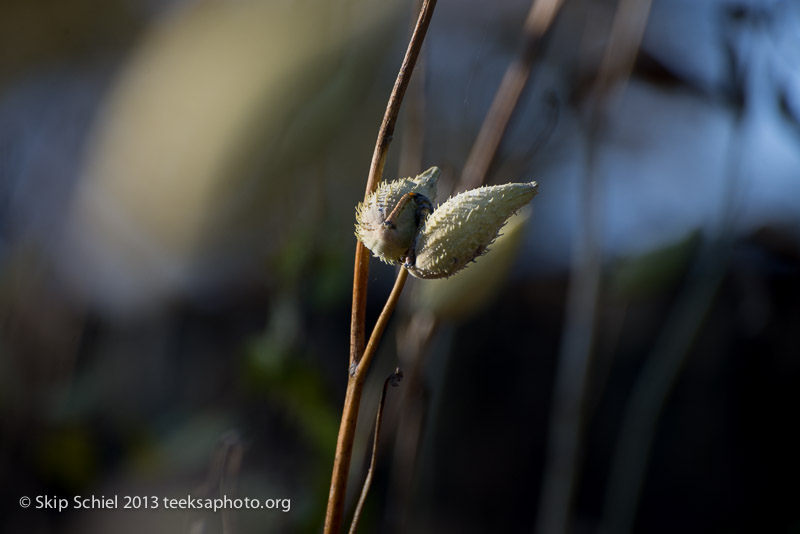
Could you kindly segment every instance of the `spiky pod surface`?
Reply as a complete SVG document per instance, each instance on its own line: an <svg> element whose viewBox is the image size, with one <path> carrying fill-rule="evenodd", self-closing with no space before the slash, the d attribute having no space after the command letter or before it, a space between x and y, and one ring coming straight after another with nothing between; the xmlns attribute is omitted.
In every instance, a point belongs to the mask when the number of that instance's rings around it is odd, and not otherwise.
<svg viewBox="0 0 800 534"><path fill-rule="evenodd" d="M413 202L408 202L390 225L386 224L388 217L404 196L409 193L420 195L432 201L435 197L440 171L437 167L432 167L416 177L400 179L388 182L382 182L374 193L356 207L356 236L378 259L390 264L402 263L413 244L422 223L417 216L418 206Z"/></svg>
<svg viewBox="0 0 800 534"><path fill-rule="evenodd" d="M497 237L501 229L510 216L529 202L538 192L537 182L525 183L515 183L493 186L486 186L464 192L451 198L434 210L422 225L415 243L416 258L413 265L405 265L410 273L417 278L429 279L449 277L464 268L470 262L487 251L489 246Z"/></svg>

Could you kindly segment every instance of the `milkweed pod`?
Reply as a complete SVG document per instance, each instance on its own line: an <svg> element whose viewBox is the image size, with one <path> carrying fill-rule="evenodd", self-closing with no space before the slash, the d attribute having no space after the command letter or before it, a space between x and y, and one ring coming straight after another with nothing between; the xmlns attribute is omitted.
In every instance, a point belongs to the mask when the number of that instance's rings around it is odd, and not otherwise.
<svg viewBox="0 0 800 534"><path fill-rule="evenodd" d="M389 264L396 264L402 262L410 249L426 216L432 210L431 199L435 198L437 182L440 175L438 167L432 167L414 178L405 178L383 183L356 208L356 236L376 257Z"/></svg>
<svg viewBox="0 0 800 534"><path fill-rule="evenodd" d="M524 206L515 214L510 217L491 247L491 252L473 264L448 278L429 280L424 283L413 285L411 299L412 309L430 314L437 318L458 321L463 320L486 308L493 299L497 297L507 280L522 243L526 225L532 213L530 206Z"/></svg>
<svg viewBox="0 0 800 534"><path fill-rule="evenodd" d="M434 210L421 227L415 246L416 257L405 266L417 278L429 279L449 277L464 268L469 262L482 255L497 237L508 218L532 199L538 193L538 186L536 182L487 186L467 191L453 197Z"/></svg>

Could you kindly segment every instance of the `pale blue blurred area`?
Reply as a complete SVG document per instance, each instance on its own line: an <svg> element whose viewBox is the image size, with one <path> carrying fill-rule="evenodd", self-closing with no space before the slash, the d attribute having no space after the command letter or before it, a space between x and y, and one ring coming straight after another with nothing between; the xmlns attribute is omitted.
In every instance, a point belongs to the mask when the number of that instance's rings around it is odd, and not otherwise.
<svg viewBox="0 0 800 534"><path fill-rule="evenodd" d="M109 68L103 65L78 71L72 69L53 67L27 76L6 88L0 101L0 122L2 126L0 180L4 207L2 215L5 222L4 237L15 242L37 243L46 247L52 247L54 235L66 216L69 198L77 181L86 138L97 110L97 104L110 77Z"/></svg>
<svg viewBox="0 0 800 534"><path fill-rule="evenodd" d="M741 236L767 224L800 229L800 116L796 103L800 97L800 8L793 2L655 2L653 6L642 46L644 52L680 81L660 84L636 76L612 100L604 130L594 147L602 217L602 246L610 259L655 249L698 228L713 233L721 221L729 181L735 181L735 231ZM580 182L587 169L586 117L572 99L576 85L595 70L604 42L575 39L576 27L607 24L607 9L585 2L571 2L559 22L515 116L490 179L495 182L537 179L541 188L519 272L554 272L568 267L576 228ZM431 160L456 175L470 150L469 133L477 130L506 64L516 51L517 42L504 39L521 23L527 4L504 3L508 17L489 25L481 10L442 5L430 41L428 145L426 151ZM737 93L744 94L742 103L734 100ZM553 112L558 116L555 128L551 125ZM451 17L460 24L445 24Z"/></svg>
<svg viewBox="0 0 800 534"><path fill-rule="evenodd" d="M738 173L736 230L745 233L766 223L797 227L800 204L798 102L800 98L798 7L791 2L654 2L642 50L682 80L679 86L661 86L635 77L614 100L602 138L594 145L601 195L603 245L611 258L641 252L674 240L696 228L711 230L720 218L726 182ZM123 209L110 198L97 200L115 219L96 223L109 229L104 236L66 229L66 238L54 230L68 226L69 202L76 202L74 188L92 157L91 148L112 96L135 54L136 48L92 56L78 68L43 66L7 82L0 96L0 129L5 157L2 166L6 248L21 240L38 244L82 300L123 309L231 282L230 277L252 276L254 266L272 253L261 237L271 223L230 213L219 222L223 239L204 229L206 237L191 237L200 256L192 260L184 243L160 244L158 231L141 229L137 221L155 217L125 211L146 209L146 203ZM579 181L586 171L587 146L585 117L572 99L574 86L595 67L602 40L568 48L574 28L565 15L537 68L490 177L495 182L537 179L543 192L530 225L523 258L533 272L563 269L569 264L575 228ZM426 47L427 91L425 162L441 166L452 180L459 173L506 65L518 49L517 33L528 3L506 2L486 14L479 4L439 6ZM305 159L303 166L326 182L348 175L347 196L356 198L367 155L359 166L339 147L336 151L312 149L320 161ZM230 171L254 176L243 181L229 175L216 204L237 203L235 187L258 194L259 188L246 183L268 180L275 161L252 159L260 151L272 151L267 138L263 146L240 153L248 167L234 163ZM378 71L359 73L377 111L401 42L396 40ZM576 24L604 24L604 8L574 2L568 11ZM310 176L294 163L293 177L285 176L279 192L267 193L272 200L302 195L287 185ZM192 12L194 2L183 2L166 9L141 10L140 17L180 18L181 11ZM298 143L318 127L299 111L288 125ZM347 113L361 117L359 108L339 110L338 126L327 125L317 133L340 131L330 141L352 130L352 124L340 122ZM178 239L190 239L193 214L186 211ZM161 178L141 176L142 187L159 188ZM349 209L329 202L343 224ZM352 80L328 80L352 92ZM742 109L729 95L743 93ZM731 6L741 6L743 15L734 17ZM349 228L342 224L340 240L346 240ZM385 76L381 91L374 76ZM323 87L316 94L326 103ZM368 155L369 142L358 153ZM80 280L84 272L93 282Z"/></svg>
<svg viewBox="0 0 800 534"><path fill-rule="evenodd" d="M719 228L730 182L734 181L734 232L744 236L762 226L775 225L800 232L800 114L790 105L800 94L797 66L800 62L800 16L796 2L753 2L748 4L720 2L654 2L642 49L680 79L680 85L659 85L633 78L607 112L607 125L597 143L596 181L600 184L603 246L609 257L619 257L654 249L697 229L713 234ZM530 171L542 184L543 195L550 189L556 201L537 203L537 215L532 222L527 251L530 266L540 262L558 269L565 267L574 235L578 194L577 181L585 171L586 146L581 143L583 122L574 123L572 110L565 108L551 142L538 153ZM557 63L549 65L557 72L533 83L543 92L568 82ZM734 21L728 11L742 5L742 19ZM557 62L562 53L554 49L545 59ZM743 95L740 103L732 97L739 92Z"/></svg>

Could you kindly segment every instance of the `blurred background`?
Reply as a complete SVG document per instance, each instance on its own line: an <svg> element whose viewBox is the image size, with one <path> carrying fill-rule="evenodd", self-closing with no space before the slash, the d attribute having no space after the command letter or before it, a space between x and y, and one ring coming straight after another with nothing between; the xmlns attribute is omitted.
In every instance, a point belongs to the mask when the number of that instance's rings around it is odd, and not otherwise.
<svg viewBox="0 0 800 534"><path fill-rule="evenodd" d="M416 174L434 164L442 168L438 202L467 183L475 140L509 65L528 80L518 98L504 104L512 116L485 176L487 183L538 180L540 195L507 226L491 253L457 276L444 281L410 281L381 345L364 397L349 490L358 495L382 380L399 364L406 380L389 391L376 477L361 524L361 532L715 533L800 532L800 439L795 431L800 400L800 3L793 0L567 0L556 2L439 1L386 164L386 178ZM0 473L0 531L11 533L320 533L346 380L356 204L362 197L378 127L416 15L410 0L68 0L1 0L0 19ZM100 496L217 497L290 499L291 510L230 511L22 509L21 496ZM372 325L394 281L393 269L371 262L367 323ZM541 13L542 6L556 7L554 21Z"/></svg>

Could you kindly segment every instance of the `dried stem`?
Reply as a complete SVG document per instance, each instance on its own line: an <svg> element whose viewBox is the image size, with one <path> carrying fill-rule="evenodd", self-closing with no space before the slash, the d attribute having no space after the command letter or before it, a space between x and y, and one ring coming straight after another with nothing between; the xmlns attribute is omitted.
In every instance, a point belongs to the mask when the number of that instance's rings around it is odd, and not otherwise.
<svg viewBox="0 0 800 534"><path fill-rule="evenodd" d="M571 273L566 315L555 385L553 407L548 435L548 450L535 531L539 534L563 534L569 532L573 500L581 467L585 405L590 373L602 259L598 230L602 219L597 167L597 137L604 126L604 111L610 103L610 93L615 84L620 86L629 75L642 38L650 6L650 0L621 0L618 5L604 57L594 84L594 106L589 113L589 145L579 211L582 215L580 234L575 243L573 268Z"/></svg>
<svg viewBox="0 0 800 534"><path fill-rule="evenodd" d="M209 472L204 483L193 491L193 495L202 498L227 495L231 496L236 493L238 480L244 451L241 439L236 431L230 431L220 437L210 464ZM222 510L222 534L232 534L235 530L234 516L227 510ZM201 530L204 520L190 522L187 528L188 531L193 531L200 525Z"/></svg>
<svg viewBox="0 0 800 534"><path fill-rule="evenodd" d="M324 534L331 534L339 532L341 526L347 478L351 459L360 402L367 370L375 353L378 344L387 323L396 306L408 275L408 270L401 268L392 291L378 319L359 365L351 368L342 416L334 464L334 469L330 492ZM332 509L334 505L338 505L338 509Z"/></svg>
<svg viewBox="0 0 800 534"><path fill-rule="evenodd" d="M377 411L374 430L373 446L371 454L370 464L354 514L349 532L349 534L355 534L360 516L373 479L377 455L378 445L384 408L388 385L391 383L395 388L403 378L403 374L400 368L396 368L394 372L385 379Z"/></svg>
<svg viewBox="0 0 800 534"><path fill-rule="evenodd" d="M391 486L388 500L392 505L392 515L385 523L384 530L388 532L406 532L407 512L413 492L413 482L416 469L418 451L427 409L423 371L431 342L438 329L439 321L428 313L418 311L412 315L408 324L403 333L403 342L396 345L401 364L410 370L398 403L401 409L395 416L394 437L394 456L391 469Z"/></svg>
<svg viewBox="0 0 800 534"><path fill-rule="evenodd" d="M540 39L552 22L563 0L535 0L525 22L525 40L518 56L507 69L469 155L460 179L459 189L469 189L477 187L484 183L491 164L496 154L514 110L527 83Z"/></svg>
<svg viewBox="0 0 800 534"><path fill-rule="evenodd" d="M382 177L389 145L392 139L401 104L407 88L436 4L436 0L426 0L423 5L387 106L377 139L372 159L365 192L365 199L376 189ZM353 300L351 319L351 334L350 365L358 365L364 346L366 297L369 255L365 246L359 241L357 245L355 257Z"/></svg>
<svg viewBox="0 0 800 534"><path fill-rule="evenodd" d="M358 241L355 256L353 298L351 317L350 372L337 442L324 529L324 534L335 534L340 532L349 470L361 396L365 377L370 361L387 321L396 304L407 276L407 270L401 269L391 295L376 325L366 350L364 345L365 333L366 298L369 260L368 250ZM425 0L423 4L405 56L391 94L379 132L370 168L365 194L365 198L376 189L382 176L389 145L395 128L400 107L432 16L437 0Z"/></svg>
<svg viewBox="0 0 800 534"><path fill-rule="evenodd" d="M691 354L695 342L710 313L725 275L725 271L733 248L733 231L736 215L741 207L736 203L742 186L741 164L747 119L752 117L744 107L745 116L738 114L728 150L727 171L721 212L710 241L700 251L688 281L677 298L637 378L624 410L617 442L609 471L604 509L604 527L609 532L625 534L633 531L659 419L673 389Z"/></svg>
<svg viewBox="0 0 800 534"><path fill-rule="evenodd" d="M425 85L426 73L425 64L426 58L424 46L417 60L417 66L415 70L415 75L411 80L406 93L404 111L405 125L402 132L399 149L399 160L398 167L400 176L414 176L422 167L425 129L424 125L426 104L425 99ZM422 0L415 0L412 6L412 13L417 13L421 8Z"/></svg>
<svg viewBox="0 0 800 534"><path fill-rule="evenodd" d="M710 311L723 279L726 255L721 244L713 243L700 252L695 275L679 296L646 360L625 408L620 432L611 465L606 494L604 521L610 532L625 534L632 532L645 475L659 418L673 388L691 352L692 347Z"/></svg>
<svg viewBox="0 0 800 534"><path fill-rule="evenodd" d="M527 16L524 28L525 36L519 54L507 68L468 157L456 189L463 190L478 187L486 181L488 171L529 78L541 38L551 25L563 0L534 0ZM406 511L412 491L412 480L424 417L421 412L425 409L421 374L424 362L424 356L438 326L436 319L428 317L422 318L418 312L411 320L411 328L424 322L424 334L411 336L416 340L405 359L411 370L410 377L401 402L404 410L397 423L393 475L392 500L398 513L394 528L403 531L403 525L407 517ZM414 108L415 115L409 122L419 127L419 117L424 111L424 101ZM421 143L418 151L407 150L421 159ZM419 99L424 98L420 90Z"/></svg>
<svg viewBox="0 0 800 534"><path fill-rule="evenodd" d="M408 276L408 272L405 268L401 268L396 279L395 284L382 312L377 320L362 358L362 362L356 370L356 376L364 376L371 360L374 355L383 332L393 311L396 306L403 288Z"/></svg>

